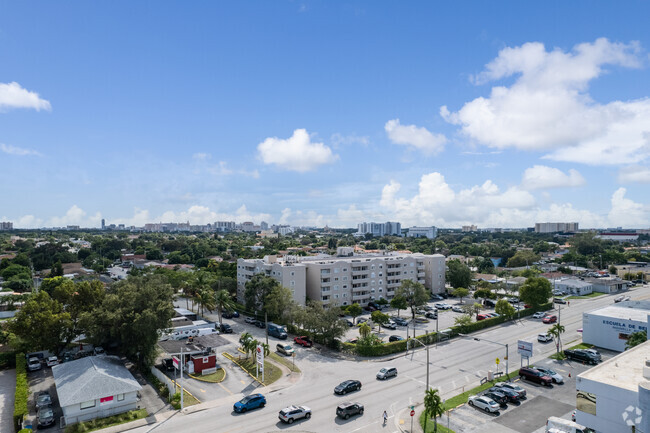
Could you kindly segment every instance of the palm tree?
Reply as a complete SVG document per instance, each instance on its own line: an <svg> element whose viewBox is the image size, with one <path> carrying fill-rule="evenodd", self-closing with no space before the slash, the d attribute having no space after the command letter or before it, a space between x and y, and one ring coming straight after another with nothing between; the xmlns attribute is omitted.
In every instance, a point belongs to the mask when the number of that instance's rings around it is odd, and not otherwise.
<svg viewBox="0 0 650 433"><path fill-rule="evenodd" d="M564 326L559 324L560 323L556 323L548 330L548 334L552 335L556 341L556 347L557 353L559 353L561 349L561 334L565 332L565 328Z"/></svg>
<svg viewBox="0 0 650 433"><path fill-rule="evenodd" d="M227 290L221 289L216 292L214 296L215 306L217 310L219 319L220 326L222 323L222 314L223 310L234 310L234 303L230 295Z"/></svg>
<svg viewBox="0 0 650 433"><path fill-rule="evenodd" d="M371 331L371 329L369 325L365 322L359 326L359 331L360 335L362 338L363 339L367 338Z"/></svg>
<svg viewBox="0 0 650 433"><path fill-rule="evenodd" d="M424 403L425 409L425 422L424 429L426 432L426 423L429 418L434 418L434 432L437 432L437 418L443 415L444 409L442 401L437 389L429 388L425 393Z"/></svg>

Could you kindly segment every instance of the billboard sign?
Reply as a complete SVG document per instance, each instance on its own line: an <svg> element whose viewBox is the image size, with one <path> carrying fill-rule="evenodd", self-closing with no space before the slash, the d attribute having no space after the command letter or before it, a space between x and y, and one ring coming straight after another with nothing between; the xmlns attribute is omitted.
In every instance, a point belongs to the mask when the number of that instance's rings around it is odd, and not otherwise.
<svg viewBox="0 0 650 433"><path fill-rule="evenodd" d="M533 344L534 343L521 340L518 340L517 346L517 350L519 354L523 357L528 358L532 357L533 348Z"/></svg>

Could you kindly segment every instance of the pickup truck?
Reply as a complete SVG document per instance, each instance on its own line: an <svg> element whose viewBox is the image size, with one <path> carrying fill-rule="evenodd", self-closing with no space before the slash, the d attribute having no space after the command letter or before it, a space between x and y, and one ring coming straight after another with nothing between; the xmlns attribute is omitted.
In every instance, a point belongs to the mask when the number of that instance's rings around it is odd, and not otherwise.
<svg viewBox="0 0 650 433"><path fill-rule="evenodd" d="M600 359L593 353L586 350L578 349L574 350L566 349L563 354L567 357L567 359L579 361L594 365L598 363Z"/></svg>

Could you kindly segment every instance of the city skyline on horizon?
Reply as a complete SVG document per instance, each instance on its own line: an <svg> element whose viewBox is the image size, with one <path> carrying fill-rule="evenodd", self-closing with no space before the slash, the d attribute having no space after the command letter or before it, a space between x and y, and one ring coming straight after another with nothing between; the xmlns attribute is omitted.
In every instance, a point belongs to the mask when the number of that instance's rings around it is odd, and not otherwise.
<svg viewBox="0 0 650 433"><path fill-rule="evenodd" d="M223 221L264 221L295 226L354 228L362 221L400 221L403 226L526 228L545 221L575 221L583 228L647 228L650 224L650 202L646 191L650 180L650 34L644 31L650 5L635 1L627 8L586 2L535 4L456 4L289 1L272 3L254 2L254 9L238 3L156 4L46 4L34 11L22 4L8 4L0 22L0 46L4 61L0 73L0 164L5 182L0 183L0 221L12 221L15 228L64 227L101 227L101 221L139 227L155 221L186 222L197 225Z"/></svg>

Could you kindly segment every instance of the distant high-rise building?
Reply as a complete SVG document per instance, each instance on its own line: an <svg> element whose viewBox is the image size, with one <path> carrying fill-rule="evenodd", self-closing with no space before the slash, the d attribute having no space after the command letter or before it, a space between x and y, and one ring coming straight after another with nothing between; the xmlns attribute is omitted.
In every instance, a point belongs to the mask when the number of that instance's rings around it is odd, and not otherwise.
<svg viewBox="0 0 650 433"><path fill-rule="evenodd" d="M535 223L535 233L546 233L569 232L574 232L578 231L578 222L568 223L554 223L549 222L545 223Z"/></svg>
<svg viewBox="0 0 650 433"><path fill-rule="evenodd" d="M0 222L0 230L13 230L13 222Z"/></svg>
<svg viewBox="0 0 650 433"><path fill-rule="evenodd" d="M260 224L260 229L263 231L265 231L269 229L269 226L267 222L263 221Z"/></svg>
<svg viewBox="0 0 650 433"><path fill-rule="evenodd" d="M466 226L462 226L461 231L464 232L474 232L478 231L477 226L475 225L464 225Z"/></svg>
<svg viewBox="0 0 650 433"><path fill-rule="evenodd" d="M105 230L106 227L105 223L105 219L102 219L101 222L101 229L104 230Z"/></svg>
<svg viewBox="0 0 650 433"><path fill-rule="evenodd" d="M407 229L407 237L412 237L416 238L425 237L429 239L433 239L437 237L437 229L434 225L430 227L412 227Z"/></svg>
<svg viewBox="0 0 650 433"><path fill-rule="evenodd" d="M358 224L358 230L357 235L373 234L371 236L379 237L387 235L397 236L401 236L401 224L398 222L389 222L383 223L366 222Z"/></svg>

